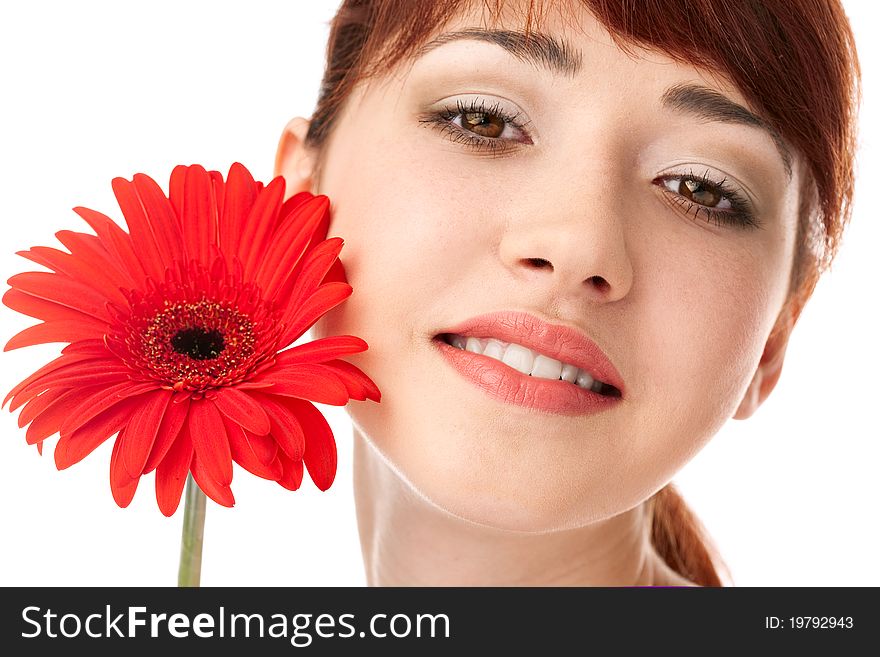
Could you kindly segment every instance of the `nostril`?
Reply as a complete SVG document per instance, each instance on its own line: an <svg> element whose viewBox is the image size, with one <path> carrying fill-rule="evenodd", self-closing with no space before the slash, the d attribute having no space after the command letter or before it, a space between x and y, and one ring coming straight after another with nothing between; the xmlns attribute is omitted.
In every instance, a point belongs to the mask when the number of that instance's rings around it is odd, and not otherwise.
<svg viewBox="0 0 880 657"><path fill-rule="evenodd" d="M587 282L591 284L595 287L602 292L606 292L610 286L606 280L600 276L593 276L589 278L588 277Z"/></svg>
<svg viewBox="0 0 880 657"><path fill-rule="evenodd" d="M542 268L549 265L552 270L552 266L550 262L544 259L540 258L527 258L526 261L530 264L538 268Z"/></svg>

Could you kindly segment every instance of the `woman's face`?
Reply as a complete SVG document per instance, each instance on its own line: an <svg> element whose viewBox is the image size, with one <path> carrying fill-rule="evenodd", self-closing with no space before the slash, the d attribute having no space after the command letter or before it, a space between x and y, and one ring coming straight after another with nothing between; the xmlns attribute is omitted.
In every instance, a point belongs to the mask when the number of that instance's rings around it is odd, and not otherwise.
<svg viewBox="0 0 880 657"><path fill-rule="evenodd" d="M366 339L370 350L347 358L374 379L382 393L381 404L352 402L347 409L357 427L415 489L448 512L481 524L531 531L571 528L615 515L644 501L672 478L736 411L759 364L769 334L785 300L793 252L800 164L795 157L788 172L780 142L731 104L749 107L735 88L699 70L652 52L623 53L590 14L581 11L579 25L551 15L540 31L566 44L580 66L566 74L477 38L447 40L349 99L326 146L324 167L317 190L332 199L331 235L346 239L341 255L354 294L315 325L313 337L350 333ZM603 351L623 380L624 395L597 413L558 412L493 395L453 367L434 337L474 316L497 311L521 311L585 335ZM479 13L445 26L442 33L485 27ZM508 21L494 29L519 29Z"/></svg>

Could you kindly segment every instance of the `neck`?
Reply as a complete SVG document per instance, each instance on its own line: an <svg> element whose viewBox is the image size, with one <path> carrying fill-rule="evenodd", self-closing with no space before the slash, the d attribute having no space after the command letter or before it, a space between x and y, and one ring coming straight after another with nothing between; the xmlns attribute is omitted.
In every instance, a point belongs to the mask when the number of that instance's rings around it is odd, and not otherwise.
<svg viewBox="0 0 880 657"><path fill-rule="evenodd" d="M644 505L639 505L615 517L572 530L537 533L514 532L478 525L451 515L426 500L395 472L355 427L354 486L359 532L369 586L636 586L665 585L676 581L676 577L655 553L650 543Z"/></svg>

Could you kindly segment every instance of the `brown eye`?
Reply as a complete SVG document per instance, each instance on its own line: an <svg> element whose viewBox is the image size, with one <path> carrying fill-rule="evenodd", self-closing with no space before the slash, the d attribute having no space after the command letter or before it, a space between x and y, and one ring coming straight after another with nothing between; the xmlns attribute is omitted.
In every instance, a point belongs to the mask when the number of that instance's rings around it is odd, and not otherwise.
<svg viewBox="0 0 880 657"><path fill-rule="evenodd" d="M483 137L496 138L500 136L504 130L505 122L503 118L486 112L467 112L462 115L462 126L463 128Z"/></svg>
<svg viewBox="0 0 880 657"><path fill-rule="evenodd" d="M678 188L677 192L686 198L706 207L716 207L724 197L717 189L714 189L699 181L685 179L681 179Z"/></svg>
<svg viewBox="0 0 880 657"><path fill-rule="evenodd" d="M496 154L509 152L518 144L533 144L528 131L524 128L531 122L522 120L520 112L509 112L499 103L489 104L483 99L476 98L469 101L458 100L455 104L426 113L419 118L419 122L436 128L453 142L462 144L478 151L484 150Z"/></svg>
<svg viewBox="0 0 880 657"><path fill-rule="evenodd" d="M661 175L651 182L661 188L671 203L683 210L686 215L692 214L695 218L703 214L707 220L720 226L725 225L744 228L761 228L761 223L756 216L751 200L732 185L727 183L726 177L716 180L710 177L708 169L702 176L693 172L678 174Z"/></svg>
<svg viewBox="0 0 880 657"><path fill-rule="evenodd" d="M667 190L698 206L726 211L732 209L731 196L724 190L723 183L713 183L704 179L681 175L661 178L661 185Z"/></svg>

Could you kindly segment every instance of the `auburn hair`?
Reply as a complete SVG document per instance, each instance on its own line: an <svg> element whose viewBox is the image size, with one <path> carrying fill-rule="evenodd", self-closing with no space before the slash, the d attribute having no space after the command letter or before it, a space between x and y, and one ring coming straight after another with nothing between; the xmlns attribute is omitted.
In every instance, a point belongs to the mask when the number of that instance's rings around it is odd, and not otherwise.
<svg viewBox="0 0 880 657"><path fill-rule="evenodd" d="M831 264L850 216L854 182L857 111L860 99L860 71L853 34L839 0L586 0L512 2L500 0L343 0L330 25L324 76L304 144L318 152L316 175L320 176L322 149L347 98L358 84L390 72L455 17L481 6L490 26L498 22L506 5L518 14L526 35L539 28L547 9L583 6L606 28L623 51L634 46L656 50L676 60L722 76L738 88L751 106L805 163L796 245L787 299L771 336L788 334L823 273ZM671 482L649 499L652 545L672 569L700 586L723 586L718 569L723 566L732 585L730 574L707 535Z"/></svg>

